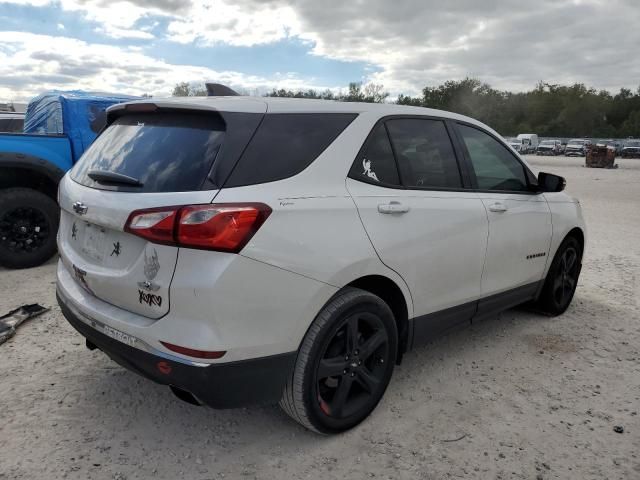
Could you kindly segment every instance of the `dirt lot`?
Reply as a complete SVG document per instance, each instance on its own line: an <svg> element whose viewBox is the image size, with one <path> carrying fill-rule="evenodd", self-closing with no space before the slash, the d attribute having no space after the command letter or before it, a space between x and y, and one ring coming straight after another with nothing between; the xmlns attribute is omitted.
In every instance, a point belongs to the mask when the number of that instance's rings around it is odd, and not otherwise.
<svg viewBox="0 0 640 480"><path fill-rule="evenodd" d="M582 159L532 157L533 167L567 176L568 191L581 198L589 229L588 253L574 303L566 314L554 320L521 310L510 310L495 318L451 334L406 356L378 409L363 425L341 436L321 437L305 431L273 406L227 411L193 407L178 400L167 390L122 369L98 351L88 352L82 339L63 319L54 298L54 263L26 271L0 271L0 313L30 301L51 305L52 311L22 326L16 336L0 348L0 479L97 478L101 479L174 478L204 479L235 478L283 479L288 478L412 478L640 479L640 160L618 160L618 170L585 169ZM616 425L625 427L623 434L613 432Z"/></svg>

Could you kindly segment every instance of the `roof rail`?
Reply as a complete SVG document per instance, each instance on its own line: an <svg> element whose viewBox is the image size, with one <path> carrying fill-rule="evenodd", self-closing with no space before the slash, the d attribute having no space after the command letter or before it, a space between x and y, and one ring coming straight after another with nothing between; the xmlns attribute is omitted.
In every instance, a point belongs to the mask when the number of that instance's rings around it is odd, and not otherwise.
<svg viewBox="0 0 640 480"><path fill-rule="evenodd" d="M217 83L205 83L206 88L208 96L239 96L239 93L228 87L224 85Z"/></svg>

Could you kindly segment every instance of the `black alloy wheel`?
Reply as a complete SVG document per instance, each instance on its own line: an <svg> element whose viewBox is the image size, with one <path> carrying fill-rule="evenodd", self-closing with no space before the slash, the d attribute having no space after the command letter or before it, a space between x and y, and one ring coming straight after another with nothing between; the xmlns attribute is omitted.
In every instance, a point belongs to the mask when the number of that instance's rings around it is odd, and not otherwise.
<svg viewBox="0 0 640 480"><path fill-rule="evenodd" d="M559 267L556 272L555 278L553 284L553 295L554 299L558 305L566 305L570 302L577 283L579 267L578 262L578 251L572 246L568 246L562 253L560 260Z"/></svg>
<svg viewBox="0 0 640 480"><path fill-rule="evenodd" d="M379 297L367 291L351 287L347 287L332 297L315 318L302 341L295 364L283 392L280 405L287 414L306 428L322 434L338 433L349 429L360 423L374 410L388 386L395 364L398 346L398 335L396 321L390 307Z"/></svg>
<svg viewBox="0 0 640 480"><path fill-rule="evenodd" d="M547 274L543 288L539 297L535 303L535 307L544 313L554 316L559 315L565 312L569 306L574 296L582 266L582 254L583 250L582 245L575 236L568 236L562 243L558 249Z"/></svg>
<svg viewBox="0 0 640 480"><path fill-rule="evenodd" d="M3 247L12 252L19 254L32 252L42 247L46 242L47 237L50 233L50 225L43 211L33 207L17 207L4 213L0 220L0 241Z"/></svg>
<svg viewBox="0 0 640 480"><path fill-rule="evenodd" d="M378 400L386 372L386 365L389 361L389 338L383 323L379 317L368 312L359 312L347 317L337 329L324 348L324 353L317 365L314 384L315 384L319 408L324 415L334 419L345 419L361 411L370 409Z"/></svg>
<svg viewBox="0 0 640 480"><path fill-rule="evenodd" d="M26 268L40 265L52 257L56 251L56 236L59 224L59 210L55 200L39 191L27 188L11 188L0 190L0 265L9 268Z"/></svg>

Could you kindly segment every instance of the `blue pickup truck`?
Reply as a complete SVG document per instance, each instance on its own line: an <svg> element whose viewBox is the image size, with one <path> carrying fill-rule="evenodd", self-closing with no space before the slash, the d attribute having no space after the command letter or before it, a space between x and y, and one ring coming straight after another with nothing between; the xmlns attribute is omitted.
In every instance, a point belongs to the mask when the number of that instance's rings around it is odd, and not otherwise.
<svg viewBox="0 0 640 480"><path fill-rule="evenodd" d="M56 236L59 220L59 211L56 201L58 183L93 141L106 122L106 108L114 104L136 99L136 97L107 94L96 94L81 92L49 92L36 97L28 105L24 123L24 133L0 133L0 265L9 268L25 268L38 265L49 259L56 251Z"/></svg>

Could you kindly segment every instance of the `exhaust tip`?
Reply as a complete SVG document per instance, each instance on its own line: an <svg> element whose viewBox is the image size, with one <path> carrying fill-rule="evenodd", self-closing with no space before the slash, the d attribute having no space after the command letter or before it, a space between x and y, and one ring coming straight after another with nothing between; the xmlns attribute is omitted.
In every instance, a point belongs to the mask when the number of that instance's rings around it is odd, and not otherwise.
<svg viewBox="0 0 640 480"><path fill-rule="evenodd" d="M187 391L175 386L171 385L169 387L176 397L185 402L197 406L201 406L202 404L194 395Z"/></svg>

